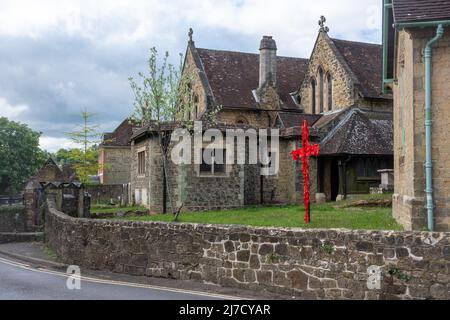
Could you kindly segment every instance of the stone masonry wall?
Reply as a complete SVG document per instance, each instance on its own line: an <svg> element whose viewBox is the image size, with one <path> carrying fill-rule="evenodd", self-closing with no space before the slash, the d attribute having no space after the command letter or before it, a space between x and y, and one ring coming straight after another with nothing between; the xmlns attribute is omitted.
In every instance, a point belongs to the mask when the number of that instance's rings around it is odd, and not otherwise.
<svg viewBox="0 0 450 320"><path fill-rule="evenodd" d="M27 217L25 213L25 208L21 205L15 205L11 206L7 205L8 206L0 206L0 232L23 232L27 231Z"/></svg>
<svg viewBox="0 0 450 320"><path fill-rule="evenodd" d="M101 173L104 175L100 178L102 179L102 184L113 185L130 183L130 173L131 151L131 147L108 147L102 146L100 152L102 153L101 162Z"/></svg>
<svg viewBox="0 0 450 320"><path fill-rule="evenodd" d="M219 122L229 124L235 124L239 122L242 122L256 128L269 128L272 124L275 113L271 112L252 110L247 111L239 110L227 109L223 109L218 112L217 119Z"/></svg>
<svg viewBox="0 0 450 320"><path fill-rule="evenodd" d="M150 148L148 140L144 140L137 143L132 142L132 151L130 176L131 178L131 189L130 187L131 194L130 198L132 202L137 204L146 206L150 206L149 201L150 198L149 193L149 188L150 186L149 181L151 166L151 158ZM145 151L146 155L145 158L146 162L145 166L146 170L144 174L138 174L138 153Z"/></svg>
<svg viewBox="0 0 450 320"><path fill-rule="evenodd" d="M356 104L361 108L372 110L381 111L392 112L392 101L382 99L376 100L372 100L359 97L355 86L357 80L341 56L336 53L337 49L327 33L320 32L315 47L310 59L305 79L299 91L302 101L302 105L307 113L312 113L312 102L314 98L316 99L315 110L316 115L320 113L319 69L323 69L324 79L324 112L332 111L352 106ZM333 110L329 110L328 97L328 85L326 78L327 73L332 76L332 106ZM311 79L316 81L316 96L312 97Z"/></svg>
<svg viewBox="0 0 450 320"><path fill-rule="evenodd" d="M48 198L45 224L47 242L64 262L90 268L137 275L199 281L231 287L266 291L309 299L450 299L450 234L440 233L383 232L331 230L276 229L233 226L216 226L206 225L76 219L56 211L53 198ZM380 289L368 289L369 270L381 269L382 279Z"/></svg>
<svg viewBox="0 0 450 320"><path fill-rule="evenodd" d="M403 31L399 33L399 40L397 58L397 83L394 87L394 130L395 160L394 164L395 180L394 217L408 229L420 230L426 226L424 161L425 163L425 114L424 109L425 99L424 90L425 86L423 50L427 41L435 36L435 28L429 28L412 31ZM449 114L450 88L450 37L447 32L442 39L437 42L433 49L432 92L432 144L434 197L435 203L435 226L437 231L450 231L450 156L448 143L450 118Z"/></svg>
<svg viewBox="0 0 450 320"><path fill-rule="evenodd" d="M307 113L312 113L312 98L311 80L314 79L318 84L318 71L321 66L325 75L329 72L333 78L333 108L343 108L351 106L355 104L355 92L353 80L348 70L342 62L337 58L335 53L332 48L333 44L329 37L326 33L321 32L318 37L317 42L310 60L305 80L300 90L300 94L302 98L302 105L305 109ZM320 113L319 97L318 86L316 92L316 108L315 113ZM324 110L328 112L328 102L324 100ZM323 92L327 92L326 84Z"/></svg>

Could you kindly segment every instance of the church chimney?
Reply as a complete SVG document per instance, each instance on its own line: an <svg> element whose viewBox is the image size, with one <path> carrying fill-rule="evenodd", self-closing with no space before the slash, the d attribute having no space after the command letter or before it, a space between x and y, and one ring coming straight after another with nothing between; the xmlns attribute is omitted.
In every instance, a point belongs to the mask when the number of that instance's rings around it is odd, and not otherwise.
<svg viewBox="0 0 450 320"><path fill-rule="evenodd" d="M264 36L261 41L260 50L260 61L259 84L259 88L261 88L266 84L270 84L276 86L277 60L277 48L275 40L270 36Z"/></svg>

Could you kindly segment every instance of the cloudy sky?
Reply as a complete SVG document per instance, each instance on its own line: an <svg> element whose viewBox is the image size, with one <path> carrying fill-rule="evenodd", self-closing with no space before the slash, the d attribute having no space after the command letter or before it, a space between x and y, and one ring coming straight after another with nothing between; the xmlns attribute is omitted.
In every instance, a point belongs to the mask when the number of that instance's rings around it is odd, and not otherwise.
<svg viewBox="0 0 450 320"><path fill-rule="evenodd" d="M160 0L129 0L125 1L107 0L0 0L0 116L26 123L32 128L43 133L41 147L52 152L62 147L71 147L64 133L70 131L80 119L80 112L86 108L97 115L93 120L100 125L102 131L110 131L132 112L132 95L127 78L145 70L149 49L154 46L161 51L169 51L174 58L185 51L189 26L194 29L194 39L198 47L251 52L257 53L261 35L273 35L277 41L280 55L300 57L309 57L318 29L317 21L321 15L326 15L331 37L377 43L381 43L381 0Z"/></svg>

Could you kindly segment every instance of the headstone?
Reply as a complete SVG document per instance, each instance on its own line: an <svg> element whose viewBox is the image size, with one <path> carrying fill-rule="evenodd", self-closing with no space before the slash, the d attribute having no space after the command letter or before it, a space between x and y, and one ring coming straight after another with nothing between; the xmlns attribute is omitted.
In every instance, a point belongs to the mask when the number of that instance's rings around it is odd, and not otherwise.
<svg viewBox="0 0 450 320"><path fill-rule="evenodd" d="M327 202L326 201L326 195L323 193L316 193L315 199L316 197L316 203L318 204Z"/></svg>
<svg viewBox="0 0 450 320"><path fill-rule="evenodd" d="M382 170L378 170L378 171L381 175L381 183L379 187L385 192L389 192L394 191L394 170L390 169L384 169Z"/></svg>

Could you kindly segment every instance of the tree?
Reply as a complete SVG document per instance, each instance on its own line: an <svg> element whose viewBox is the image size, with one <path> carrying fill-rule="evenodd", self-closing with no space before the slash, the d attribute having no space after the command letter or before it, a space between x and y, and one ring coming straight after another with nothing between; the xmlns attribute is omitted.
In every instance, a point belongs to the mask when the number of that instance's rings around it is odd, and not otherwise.
<svg viewBox="0 0 450 320"><path fill-rule="evenodd" d="M54 155L54 157L57 162L60 166L63 166L69 164L74 164L78 161L78 157L74 156L75 151L73 151L78 149L59 149Z"/></svg>
<svg viewBox="0 0 450 320"><path fill-rule="evenodd" d="M67 136L76 144L81 146L81 148L68 150L67 153L61 151L60 156L71 162L78 177L82 183L89 183L89 176L97 175L99 167L98 158L98 150L97 146L100 142L101 135L98 131L98 125L91 124L91 120L94 115L85 111L81 113L83 121L81 124L77 125L76 129L72 132L67 133Z"/></svg>
<svg viewBox="0 0 450 320"><path fill-rule="evenodd" d="M22 124L18 122L10 121L4 117L0 117L0 194L13 194L21 190L25 182L38 171L40 167L44 164L48 157L48 153L39 148L39 141L41 134L30 129L26 124Z"/></svg>
<svg viewBox="0 0 450 320"><path fill-rule="evenodd" d="M136 81L131 77L129 79L131 87L135 97L134 104L134 111L131 117L133 121L141 124L142 126L152 124L155 129L158 133L159 145L161 150L163 163L163 184L166 189L172 213L176 214L176 210L173 205L173 201L170 193L168 163L168 155L170 152L170 146L172 131L164 129L162 125L169 123L176 123L189 129L192 127L192 123L183 121L186 115L192 114L195 101L194 97L194 93L191 86L195 75L187 71L183 72L183 57L180 53L180 62L178 68L169 62L169 54L167 51L158 66L158 52L156 48L150 49L150 56L148 60L148 74L138 73L143 85L138 85ZM202 118L211 122L219 109L219 106L206 111Z"/></svg>

